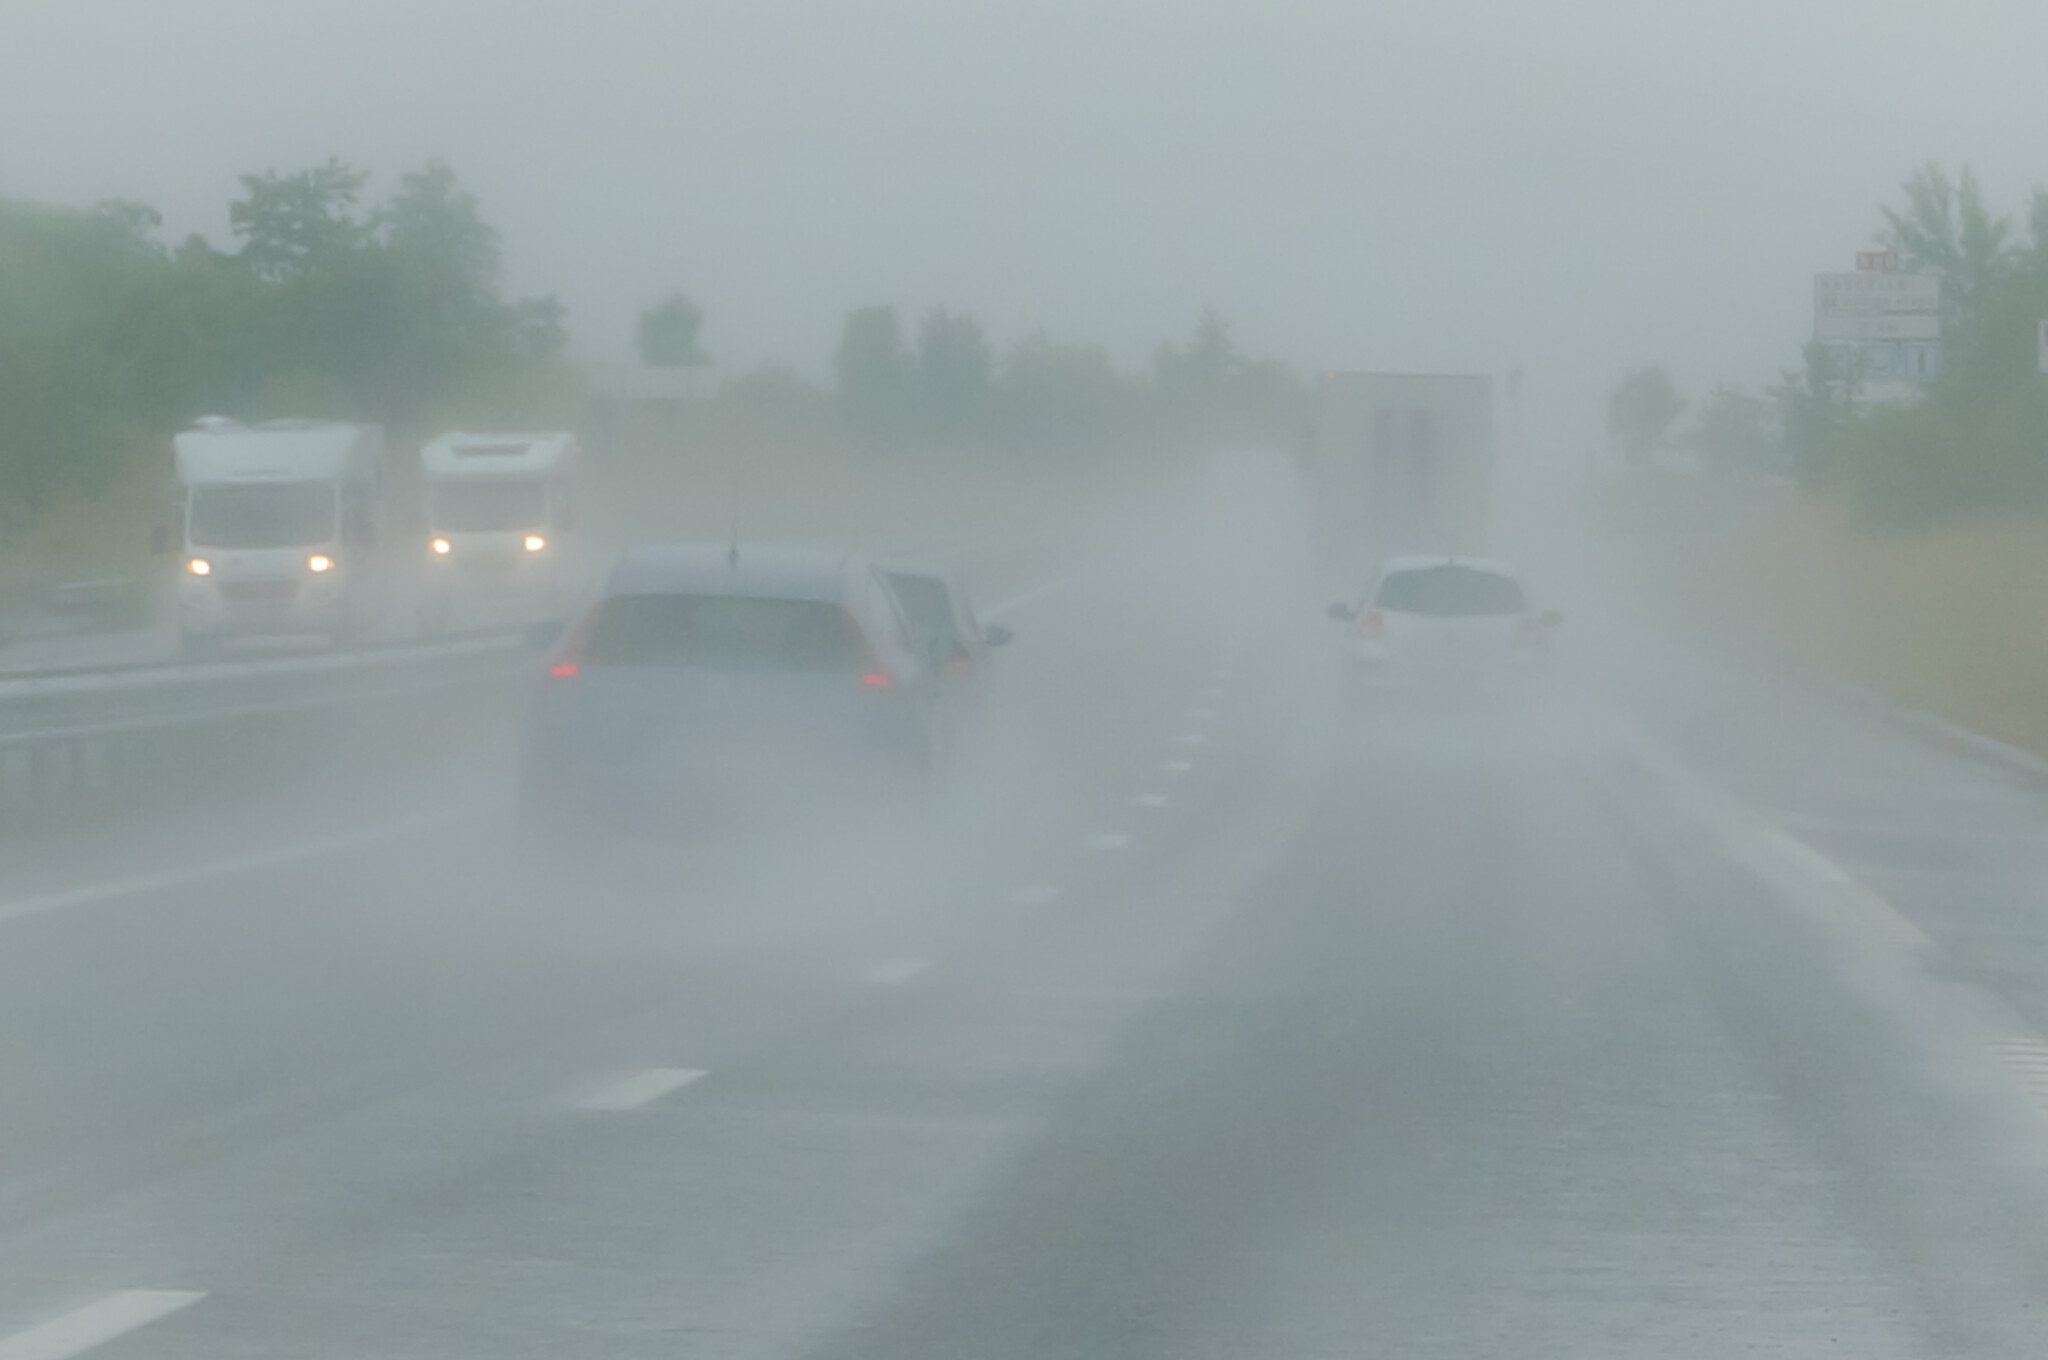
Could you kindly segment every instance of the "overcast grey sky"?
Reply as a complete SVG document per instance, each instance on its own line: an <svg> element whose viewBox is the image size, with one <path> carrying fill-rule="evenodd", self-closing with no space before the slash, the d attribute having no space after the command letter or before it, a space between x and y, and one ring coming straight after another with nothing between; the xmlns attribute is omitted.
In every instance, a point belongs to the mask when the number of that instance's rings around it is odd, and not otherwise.
<svg viewBox="0 0 2048 1360"><path fill-rule="evenodd" d="M622 358L633 311L659 290L681 285L708 309L707 343L727 369L774 357L818 369L846 308L869 301L966 306L1006 337L1041 324L1058 336L1102 340L1133 361L1212 303L1235 319L1245 344L1307 366L1459 367L1589 376L1642 358L1668 361L1688 391L1716 378L1761 380L1792 359L1808 325L1811 272L1848 265L1904 171L1925 159L1974 160L1997 196L2013 203L2048 172L2048 4L2038 0L1706 0L1444 0L1259 3L1255 0L847 0L843 3L449 0L0 0L0 193L78 204L117 194L157 204L174 230L222 235L237 172L341 156L375 172L377 187L434 154L448 157L503 231L515 287L563 295L585 355Z"/></svg>

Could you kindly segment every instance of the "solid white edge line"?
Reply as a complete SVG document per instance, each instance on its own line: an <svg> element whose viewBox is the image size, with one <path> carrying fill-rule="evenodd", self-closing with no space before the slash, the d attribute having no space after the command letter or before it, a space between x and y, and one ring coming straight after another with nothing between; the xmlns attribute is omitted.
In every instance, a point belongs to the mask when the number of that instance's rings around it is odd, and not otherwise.
<svg viewBox="0 0 2048 1360"><path fill-rule="evenodd" d="M479 814L473 812L425 815L259 851L223 857L0 902L0 921L16 920L176 888L313 859L463 821Z"/></svg>
<svg viewBox="0 0 2048 1360"><path fill-rule="evenodd" d="M1931 948L1932 940L1894 905L1816 847L1769 822L1740 799L1716 789L1668 759L1655 755L1645 763L1696 820L1713 829L1732 858L1755 872L1784 899L1813 917L1857 933L1866 934L1917 950Z"/></svg>
<svg viewBox="0 0 2048 1360"><path fill-rule="evenodd" d="M708 1070L689 1068L649 1068L630 1073L588 1093L576 1103L581 1109L602 1112L622 1112L641 1108L709 1075Z"/></svg>
<svg viewBox="0 0 2048 1360"><path fill-rule="evenodd" d="M191 1306L207 1296L202 1291L135 1289L110 1293L90 1303L0 1339L0 1360L67 1360Z"/></svg>
<svg viewBox="0 0 2048 1360"><path fill-rule="evenodd" d="M875 967L865 974L863 981L872 985L894 986L908 983L929 970L933 962L928 958L914 956L891 960Z"/></svg>

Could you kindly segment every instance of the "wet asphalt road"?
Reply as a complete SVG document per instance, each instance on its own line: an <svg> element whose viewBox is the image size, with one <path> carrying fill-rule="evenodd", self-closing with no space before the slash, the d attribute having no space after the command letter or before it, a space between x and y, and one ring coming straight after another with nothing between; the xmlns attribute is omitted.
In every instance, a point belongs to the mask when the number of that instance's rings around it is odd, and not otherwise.
<svg viewBox="0 0 2048 1360"><path fill-rule="evenodd" d="M1320 646L1244 600L1184 592L1181 561L1123 555L1019 605L996 731L935 828L871 817L555 857L513 840L492 758L312 808L292 798L172 834L145 824L40 847L0 885L0 1357L669 1356L767 1357L2022 1356L2048 1354L2048 1114L2048 937L2040 908L2048 799L2032 779L1783 682L1703 683L1693 658L1648 656L1598 617L1551 685L1508 702L1425 699L1346 708L1314 676ZM991 599L1063 578L1071 563L986 583Z"/></svg>

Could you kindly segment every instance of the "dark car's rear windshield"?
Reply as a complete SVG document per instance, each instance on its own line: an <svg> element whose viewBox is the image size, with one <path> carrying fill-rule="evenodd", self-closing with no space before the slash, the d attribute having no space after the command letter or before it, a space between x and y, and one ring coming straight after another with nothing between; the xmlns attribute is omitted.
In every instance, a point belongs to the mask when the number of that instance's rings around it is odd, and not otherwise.
<svg viewBox="0 0 2048 1360"><path fill-rule="evenodd" d="M597 666L692 667L793 672L845 672L865 669L868 652L857 626L839 605L827 602L711 595L655 594L612 597L598 605L584 654L586 664Z"/></svg>
<svg viewBox="0 0 2048 1360"><path fill-rule="evenodd" d="M920 633L950 635L955 629L952 607L946 588L941 581L930 576L906 573L889 573L888 578L890 586L901 604L910 626Z"/></svg>
<svg viewBox="0 0 2048 1360"><path fill-rule="evenodd" d="M1525 595L1516 580L1495 572L1454 564L1444 564L1389 573L1381 582L1375 601L1378 608L1393 612L1442 617L1476 617L1520 614L1527 606Z"/></svg>

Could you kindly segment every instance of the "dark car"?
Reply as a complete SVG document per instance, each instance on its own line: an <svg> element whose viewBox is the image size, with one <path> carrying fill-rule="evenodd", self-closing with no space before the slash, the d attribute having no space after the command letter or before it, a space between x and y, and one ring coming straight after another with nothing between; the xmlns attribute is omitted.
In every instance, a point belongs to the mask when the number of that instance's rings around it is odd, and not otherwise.
<svg viewBox="0 0 2048 1360"><path fill-rule="evenodd" d="M552 659L533 708L521 770L523 811L548 821L595 813L616 820L758 813L808 799L871 801L878 792L922 786L944 762L948 732L933 667L918 653L896 597L876 570L861 558L816 548L706 546L633 550L614 568L597 603L572 625Z"/></svg>
<svg viewBox="0 0 2048 1360"><path fill-rule="evenodd" d="M946 686L978 684L986 664L987 649L1010 642L1011 630L1000 624L983 625L977 618L965 589L952 569L940 563L891 561L882 566L883 574L901 606L917 653L937 667Z"/></svg>

